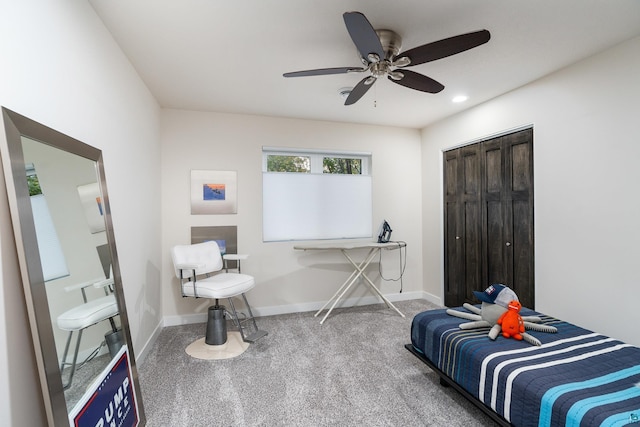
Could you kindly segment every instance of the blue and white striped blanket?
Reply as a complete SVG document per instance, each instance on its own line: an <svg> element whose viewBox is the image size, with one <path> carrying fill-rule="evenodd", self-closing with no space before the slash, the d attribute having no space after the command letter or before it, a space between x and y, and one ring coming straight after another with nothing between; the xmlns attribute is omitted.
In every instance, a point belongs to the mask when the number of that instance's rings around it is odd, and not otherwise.
<svg viewBox="0 0 640 427"><path fill-rule="evenodd" d="M457 327L466 320L447 315L444 310L431 310L416 315L413 320L411 334L413 346L430 360L444 373L475 397L515 426L607 426L640 425L640 348L619 341L524 308L521 315L539 315L545 324L557 326L557 334L527 331L542 342L541 346L533 346L523 341L498 337L494 342L487 337L488 329L462 330Z"/></svg>

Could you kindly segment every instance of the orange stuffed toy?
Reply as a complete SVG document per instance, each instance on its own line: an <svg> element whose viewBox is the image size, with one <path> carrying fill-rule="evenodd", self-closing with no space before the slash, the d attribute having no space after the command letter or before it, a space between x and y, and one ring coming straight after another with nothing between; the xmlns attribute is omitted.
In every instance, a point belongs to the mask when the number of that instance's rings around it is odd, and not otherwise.
<svg viewBox="0 0 640 427"><path fill-rule="evenodd" d="M525 332L525 328L523 320L519 313L522 306L516 299L509 302L507 311L503 313L497 321L497 324L501 325L502 335L506 338L512 337L517 340L521 340L524 338L521 334Z"/></svg>

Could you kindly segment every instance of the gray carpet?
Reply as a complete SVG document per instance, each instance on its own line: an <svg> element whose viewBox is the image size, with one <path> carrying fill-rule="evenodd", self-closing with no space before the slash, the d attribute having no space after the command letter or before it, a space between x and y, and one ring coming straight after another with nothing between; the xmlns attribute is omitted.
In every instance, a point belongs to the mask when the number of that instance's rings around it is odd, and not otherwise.
<svg viewBox="0 0 640 427"><path fill-rule="evenodd" d="M403 347L410 342L410 320L419 312L437 307L422 299L394 304L407 316L402 318L383 304L340 309L331 314L322 326L312 312L263 317L258 319L260 328L268 331L269 335L251 346L244 354L232 359L213 361L193 359L183 351L192 342L204 335L204 324L165 327L142 365L138 367L143 400L149 426L342 426L493 426L497 425L452 389L440 386L438 376Z"/></svg>
<svg viewBox="0 0 640 427"><path fill-rule="evenodd" d="M76 404L84 395L87 391L87 388L91 385L107 366L111 360L109 352L96 357L77 367L70 387L64 392L67 406L67 411L70 412ZM63 382L67 382L69 377L70 368L68 367L64 370Z"/></svg>

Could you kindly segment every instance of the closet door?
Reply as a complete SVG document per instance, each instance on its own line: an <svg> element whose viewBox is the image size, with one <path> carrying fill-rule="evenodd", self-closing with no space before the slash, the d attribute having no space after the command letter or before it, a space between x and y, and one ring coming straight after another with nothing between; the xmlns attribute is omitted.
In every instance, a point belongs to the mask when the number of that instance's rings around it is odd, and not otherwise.
<svg viewBox="0 0 640 427"><path fill-rule="evenodd" d="M467 302L477 303L472 291L485 289L490 283L503 283L511 287L518 295L524 307L534 308L534 275L533 208L533 132L529 129L443 153L444 155L445 306L457 306Z"/></svg>
<svg viewBox="0 0 640 427"><path fill-rule="evenodd" d="M493 283L504 283L515 291L524 307L535 308L534 275L533 191L533 134L531 128L518 132L483 142L481 146L481 169L483 176L483 189L482 200L483 206L482 235L484 260L482 279L486 285Z"/></svg>
<svg viewBox="0 0 640 427"><path fill-rule="evenodd" d="M481 191L479 145L473 145L444 153L444 199L445 237L445 305L450 306L460 305L464 302L473 300L472 290L484 289L481 280L482 265L481 258Z"/></svg>

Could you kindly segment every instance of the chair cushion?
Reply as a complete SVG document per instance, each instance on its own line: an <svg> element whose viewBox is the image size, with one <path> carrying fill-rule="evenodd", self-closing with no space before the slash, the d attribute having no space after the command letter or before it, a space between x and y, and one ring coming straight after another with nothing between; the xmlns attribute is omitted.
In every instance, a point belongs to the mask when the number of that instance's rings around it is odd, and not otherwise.
<svg viewBox="0 0 640 427"><path fill-rule="evenodd" d="M196 289L198 297L219 299L220 298L229 298L240 294L246 292L255 286L255 281L253 277L245 274L231 273L220 273L209 277L196 280ZM183 291L185 296L195 296L192 282L186 282L183 286Z"/></svg>
<svg viewBox="0 0 640 427"><path fill-rule="evenodd" d="M60 329L74 331L86 328L94 324L114 316L118 314L118 309L115 296L113 294L93 300L75 307L61 314L57 319L57 324Z"/></svg>

